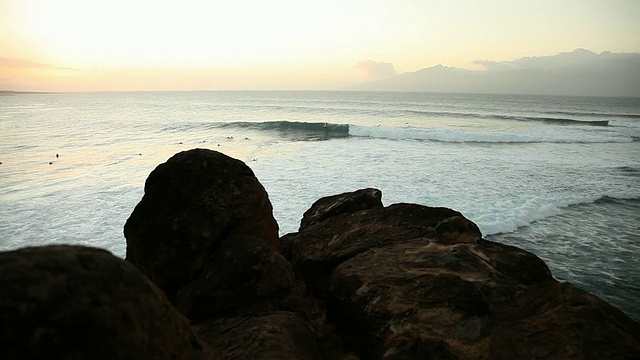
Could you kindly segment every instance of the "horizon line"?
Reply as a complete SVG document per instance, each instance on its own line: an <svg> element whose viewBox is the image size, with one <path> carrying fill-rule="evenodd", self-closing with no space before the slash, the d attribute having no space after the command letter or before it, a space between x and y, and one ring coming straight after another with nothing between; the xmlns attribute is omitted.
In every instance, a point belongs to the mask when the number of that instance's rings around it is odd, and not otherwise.
<svg viewBox="0 0 640 360"><path fill-rule="evenodd" d="M49 94L53 95L62 94L88 94L111 93L168 93L173 92L177 93L214 92L313 92L342 92L365 93L396 93L419 94L441 94L474 95L511 96L562 97L591 98L619 98L640 99L640 96L624 96L602 95L582 95L560 94L540 94L518 93L467 92L427 91L393 90L377 90L373 89L369 90L355 89L152 89L136 90L81 90L59 91L9 90L0 90L0 96L4 96L26 94L40 94L45 95Z"/></svg>

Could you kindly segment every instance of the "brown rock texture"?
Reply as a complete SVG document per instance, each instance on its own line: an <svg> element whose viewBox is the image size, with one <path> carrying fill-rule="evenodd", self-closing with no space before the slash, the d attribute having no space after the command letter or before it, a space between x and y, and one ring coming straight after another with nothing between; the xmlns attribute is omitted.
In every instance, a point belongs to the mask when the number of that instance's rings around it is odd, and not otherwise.
<svg viewBox="0 0 640 360"><path fill-rule="evenodd" d="M0 359L222 359L221 353L213 351L207 344L199 339L189 327L188 320L173 308L162 292L133 266L103 250L74 246L53 246L26 249L0 253Z"/></svg>
<svg viewBox="0 0 640 360"><path fill-rule="evenodd" d="M210 342L213 347L224 350L225 358L254 360L261 359L283 359L316 360L327 359L324 354L329 354L326 350L322 350L318 342L316 329L311 326L308 321L298 314L284 311L274 311L269 313L229 318L222 318L197 327L199 335Z"/></svg>
<svg viewBox="0 0 640 360"><path fill-rule="evenodd" d="M468 243L473 244L483 237L476 224L462 216L454 216L441 221L435 228L436 235L435 240L440 243L451 244Z"/></svg>
<svg viewBox="0 0 640 360"><path fill-rule="evenodd" d="M348 259L377 247L382 247L398 241L403 242L408 239L412 239L428 235L435 236L435 228L441 221L454 216L461 216L461 213L445 208L431 208L413 204L395 204L385 208L375 205L368 209L361 209L354 212L344 212L311 226L302 227L300 232L286 235L281 238L284 255L291 261L296 275L301 277L315 291L324 291L328 286L317 286L329 280L328 276L336 266ZM349 198L346 193L339 197L333 197L338 201L344 198ZM320 202L326 207L326 202ZM307 213L314 211L310 209Z"/></svg>
<svg viewBox="0 0 640 360"><path fill-rule="evenodd" d="M278 226L272 214L272 207L266 192L249 167L242 162L215 151L203 149L193 149L175 155L152 171L145 184L145 194L125 224L124 233L127 240L126 260L132 263L153 281L173 300L181 287L199 276L207 260L223 240L235 235L246 235L260 238L275 249L279 249Z"/></svg>
<svg viewBox="0 0 640 360"><path fill-rule="evenodd" d="M301 226L300 232L281 237L284 255L291 261L295 272L319 298L326 302L328 321L338 329L349 349L366 359L629 359L640 357L640 325L609 304L569 284L556 281L543 261L534 255L517 248L484 240L476 225L454 210L407 204L396 204L387 207L371 206L337 212L318 221ZM317 201L323 208L307 210L309 214L321 213L328 208L341 208L340 200L352 198L353 194L344 194Z"/></svg>
<svg viewBox="0 0 640 360"><path fill-rule="evenodd" d="M253 237L242 235L225 239L205 263L201 275L195 280L181 287L177 295L177 308L191 319L203 319L222 314L237 309L241 309L258 302L266 303L281 295L289 292L294 283L294 276L290 265L286 259L261 239Z"/></svg>
<svg viewBox="0 0 640 360"><path fill-rule="evenodd" d="M323 359L321 344L325 352L341 351L328 334L329 328L324 322L324 312L318 301L311 297L302 282L296 281L290 263L281 255L277 224L274 219L267 193L249 168L242 162L212 150L196 149L177 154L152 172L146 182L144 196L125 225L125 235L127 239L127 259L161 286L180 312L186 315L203 338L226 357L236 359L261 359L276 358Z"/></svg>
<svg viewBox="0 0 640 360"><path fill-rule="evenodd" d="M301 230L315 224L320 223L326 219L344 213L351 213L362 210L379 207L384 207L381 200L382 194L380 190L371 188L367 188L351 192L322 198L315 202L303 215L300 227Z"/></svg>

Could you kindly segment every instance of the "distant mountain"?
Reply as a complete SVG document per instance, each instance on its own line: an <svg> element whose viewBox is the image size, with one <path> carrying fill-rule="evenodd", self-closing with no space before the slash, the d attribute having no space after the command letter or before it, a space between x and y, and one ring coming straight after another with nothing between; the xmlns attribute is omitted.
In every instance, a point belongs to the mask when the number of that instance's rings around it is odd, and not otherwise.
<svg viewBox="0 0 640 360"><path fill-rule="evenodd" d="M577 49L571 52L565 52L552 56L525 57L511 61L498 62L482 60L473 61L475 64L483 66L484 70L470 70L439 65L368 82L357 87L361 90L415 91L442 92L497 93L602 96L625 96L640 97L640 53L618 53L604 52L599 54L583 49Z"/></svg>

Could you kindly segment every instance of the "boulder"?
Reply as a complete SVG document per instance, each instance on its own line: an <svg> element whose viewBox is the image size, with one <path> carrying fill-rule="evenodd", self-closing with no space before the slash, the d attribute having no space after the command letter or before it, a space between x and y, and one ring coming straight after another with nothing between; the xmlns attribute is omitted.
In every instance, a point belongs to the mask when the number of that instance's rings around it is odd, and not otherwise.
<svg viewBox="0 0 640 360"><path fill-rule="evenodd" d="M627 315L595 296L568 283L555 281L547 286L534 287L504 306L495 315L496 321L490 339L489 358L503 360L518 358L532 359L640 359L640 324L630 319Z"/></svg>
<svg viewBox="0 0 640 360"><path fill-rule="evenodd" d="M285 235L281 238L283 253L292 263L295 273L317 292L322 292L327 286L315 286L326 281L334 268L346 260L371 249L388 245L395 242L428 236L435 236L435 226L445 219L455 216L462 216L459 212L445 208L431 208L413 204L395 204L388 207L374 207L350 213L346 212L336 214L332 217L326 217L323 222L303 227L301 232ZM337 202L349 196L332 197ZM328 208L327 201L318 202ZM313 207L307 213L314 212Z"/></svg>
<svg viewBox="0 0 640 360"><path fill-rule="evenodd" d="M483 236L476 224L462 216L454 216L441 221L435 228L436 235L435 240L440 243L450 244L465 243L475 244Z"/></svg>
<svg viewBox="0 0 640 360"><path fill-rule="evenodd" d="M238 317L223 318L195 327L199 335L214 347L221 350L225 358L242 360L275 359L325 360L326 350L322 350L319 344L317 331L302 317L298 314L284 311L274 311L269 313Z"/></svg>
<svg viewBox="0 0 640 360"><path fill-rule="evenodd" d="M125 225L125 235L127 239L127 254L126 259L159 284L178 309L191 320L192 325L212 347L235 359L286 358L321 359L323 353L342 353L341 347L324 322L324 310L320 303L309 294L303 282L296 281L290 263L281 255L278 229L267 194L250 169L244 163L214 151L197 149L177 154L152 172L146 182L144 196Z"/></svg>
<svg viewBox="0 0 640 360"><path fill-rule="evenodd" d="M315 202L303 215L300 227L300 231L310 226L321 222L330 217L345 213L349 214L357 211L379 207L383 206L381 199L382 195L381 191L377 189L370 188L359 190L352 192L336 195L322 198Z"/></svg>
<svg viewBox="0 0 640 360"><path fill-rule="evenodd" d="M640 356L640 325L609 304L568 284L560 283L554 279L544 262L534 255L521 249L484 240L477 226L455 210L408 204L396 204L386 207L369 207L327 215L321 222L310 222L298 232L281 237L284 254L291 262L297 276L304 280L311 291L326 303L327 319L343 337L348 349L367 359L472 359L561 358L624 359ZM344 194L319 201L320 209L309 208L308 214L329 213L322 209L340 208L342 199L350 199L354 194Z"/></svg>
<svg viewBox="0 0 640 360"><path fill-rule="evenodd" d="M224 240L236 235L245 235L259 238L275 249L279 250L278 226L272 214L272 207L266 192L250 168L241 161L212 150L192 149L175 155L152 171L145 184L145 194L125 224L124 231L127 242L126 260L132 263L160 287L172 301L182 286L196 279L201 273L206 262Z"/></svg>
<svg viewBox="0 0 640 360"><path fill-rule="evenodd" d="M216 250L207 260L204 264L202 272L198 278L180 288L176 301L177 308L191 319L202 319L224 314L234 310L241 309L257 302L267 303L290 291L294 283L294 276L289 262L279 253L261 239L244 235L237 235L223 240Z"/></svg>
<svg viewBox="0 0 640 360"><path fill-rule="evenodd" d="M213 359L222 358L221 353L214 351L190 329L188 320L173 308L163 293L133 266L103 250L77 246L52 246L25 249L0 253L0 288L2 292L0 299L0 358L5 359L168 359L172 358L197 359Z"/></svg>

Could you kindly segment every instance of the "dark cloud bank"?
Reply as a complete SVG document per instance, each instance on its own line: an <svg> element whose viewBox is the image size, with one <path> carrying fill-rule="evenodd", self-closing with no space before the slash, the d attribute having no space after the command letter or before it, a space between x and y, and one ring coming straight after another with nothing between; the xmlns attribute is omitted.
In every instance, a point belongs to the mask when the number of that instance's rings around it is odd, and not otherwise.
<svg viewBox="0 0 640 360"><path fill-rule="evenodd" d="M526 57L511 61L496 62L492 61L478 60L473 63L483 66L484 70L470 70L439 65L408 73L396 74L392 64L378 63L370 60L359 64L361 68L373 70L369 72L379 78L357 87L361 90L487 93L534 94L594 96L621 96L640 97L640 53L618 53L604 52L599 54L583 49L577 49L571 52L562 53L552 56ZM385 78L380 78L381 73L387 74Z"/></svg>

